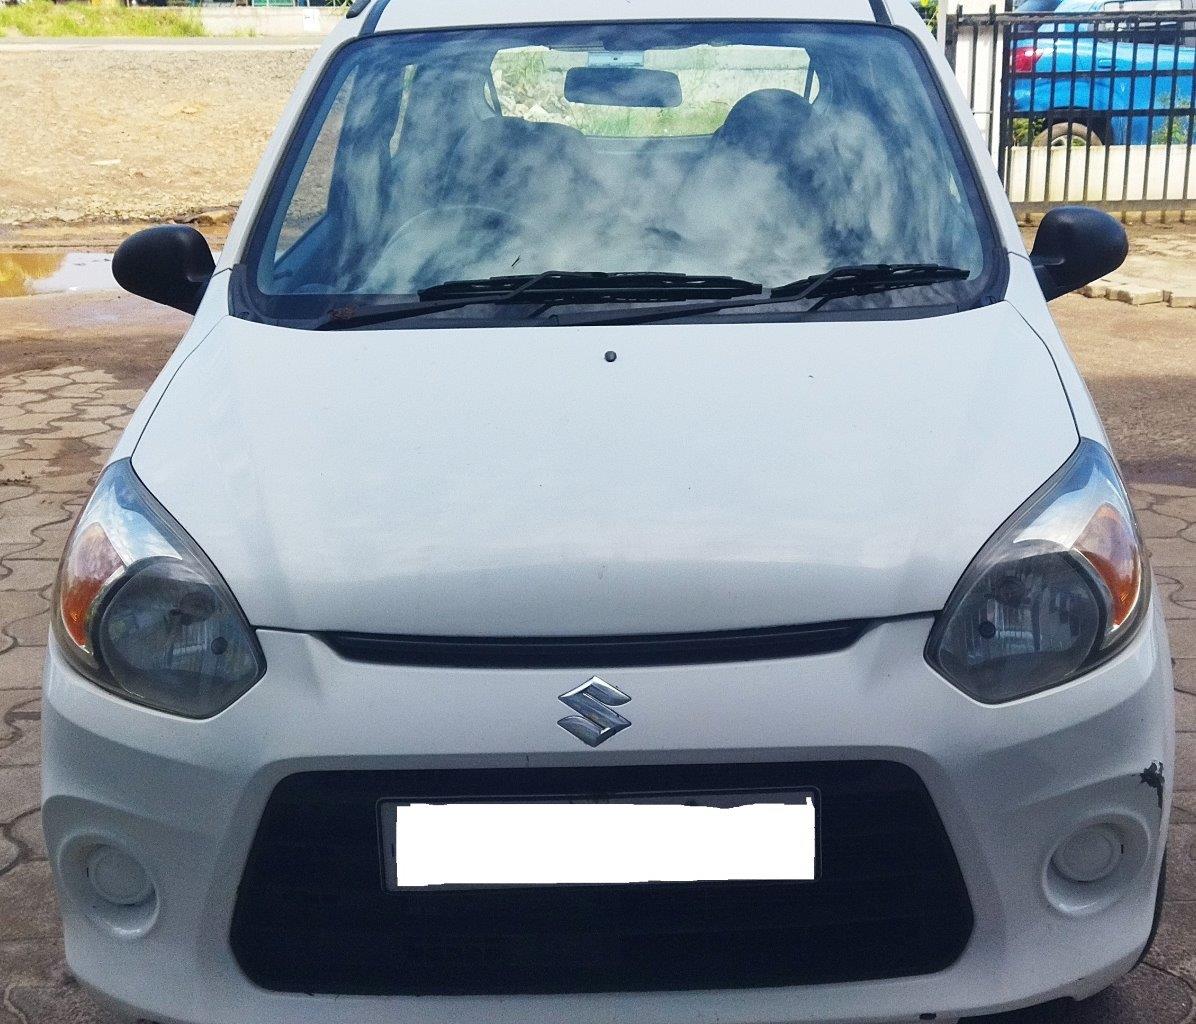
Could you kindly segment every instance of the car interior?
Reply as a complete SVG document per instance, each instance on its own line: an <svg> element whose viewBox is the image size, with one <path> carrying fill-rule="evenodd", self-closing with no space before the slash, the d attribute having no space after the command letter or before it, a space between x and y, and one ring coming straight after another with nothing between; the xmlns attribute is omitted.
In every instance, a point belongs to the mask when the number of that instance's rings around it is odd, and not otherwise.
<svg viewBox="0 0 1196 1024"><path fill-rule="evenodd" d="M829 251L837 264L876 262L874 219L887 202L893 219L909 214L909 225L893 227L897 250L880 254L893 262L924 262L928 223L944 240L973 237L963 185L956 179L924 200L924 213L905 209L911 189L900 180L916 145L930 150L922 163L953 164L944 139L917 129L882 108L894 101L869 69L840 67L840 54L815 55L791 46L792 66L768 74L728 75L718 100L670 111L655 90L665 78L686 78L657 69L644 73L642 86L636 68L610 68L609 103L599 104L605 68L592 54L548 54L587 72L586 103L570 101L570 74L550 66L533 102L518 103L502 73L502 52L463 53L397 71L389 62L358 67L340 87L275 234L262 291L278 294L410 295L447 281L582 267L588 270L729 274L779 284L818 270ZM729 236L742 240L740 260L727 244ZM945 262L967 258L948 251L936 255Z"/></svg>

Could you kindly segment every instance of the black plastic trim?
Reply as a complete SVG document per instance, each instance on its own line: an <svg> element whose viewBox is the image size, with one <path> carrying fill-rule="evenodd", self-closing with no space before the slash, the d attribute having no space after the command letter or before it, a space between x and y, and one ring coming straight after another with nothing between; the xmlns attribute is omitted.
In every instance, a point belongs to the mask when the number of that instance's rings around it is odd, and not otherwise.
<svg viewBox="0 0 1196 1024"><path fill-rule="evenodd" d="M870 5L877 23L881 25L891 25L892 21L888 13L884 0L870 0Z"/></svg>
<svg viewBox="0 0 1196 1024"><path fill-rule="evenodd" d="M388 0L374 0L373 5L365 22L362 27L360 36L367 36L374 33L377 25L387 6Z"/></svg>
<svg viewBox="0 0 1196 1024"><path fill-rule="evenodd" d="M239 967L252 982L267 991L368 996L449 996L748 989L844 983L932 974L949 968L963 954L974 927L973 909L952 845L923 782L911 768L891 761L614 765L561 768L500 768L317 772L289 776L278 783L266 804L239 888L228 940ZM816 882L717 882L615 886L535 886L387 891L378 815L380 802L619 800L677 803L714 796L792 792L815 788L820 796L822 874ZM517 837L484 836L478 842L517 841Z"/></svg>
<svg viewBox="0 0 1196 1024"><path fill-rule="evenodd" d="M852 646L873 623L868 619L776 628L702 633L574 637L477 637L395 636L334 632L317 635L342 658L358 662L392 665L453 668L584 669L713 664L792 658L840 651Z"/></svg>

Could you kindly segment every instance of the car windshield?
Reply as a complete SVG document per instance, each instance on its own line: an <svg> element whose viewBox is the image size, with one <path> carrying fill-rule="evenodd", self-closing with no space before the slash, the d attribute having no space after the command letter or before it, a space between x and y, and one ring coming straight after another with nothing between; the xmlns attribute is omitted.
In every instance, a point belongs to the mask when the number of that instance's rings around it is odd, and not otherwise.
<svg viewBox="0 0 1196 1024"><path fill-rule="evenodd" d="M1060 6L1061 0L1026 0L1026 2L1017 5L1016 10L1023 13L1042 13L1055 11Z"/></svg>
<svg viewBox="0 0 1196 1024"><path fill-rule="evenodd" d="M959 308L977 301L993 268L991 229L956 133L918 46L900 31L866 24L681 22L535 26L379 34L345 46L325 70L255 222L239 279L247 316L277 323L404 302L439 300L417 323L448 317L497 322L540 317L543 301L586 308L762 294L762 308L729 308L724 317L809 311L810 299L773 300L770 290L840 268L879 264L930 265L932 276L826 296L817 304L824 315L851 309ZM575 275L636 275L633 289L577 292ZM521 296L510 293L550 270L559 276ZM710 276L735 281L711 291Z"/></svg>

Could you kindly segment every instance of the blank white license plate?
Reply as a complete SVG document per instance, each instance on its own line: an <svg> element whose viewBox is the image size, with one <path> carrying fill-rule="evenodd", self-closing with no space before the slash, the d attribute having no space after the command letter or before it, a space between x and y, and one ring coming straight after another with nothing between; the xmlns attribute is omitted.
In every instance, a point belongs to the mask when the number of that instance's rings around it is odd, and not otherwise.
<svg viewBox="0 0 1196 1024"><path fill-rule="evenodd" d="M653 803L522 803L383 804L382 813L384 859L389 887L406 889L439 886L467 886L664 883L728 881L811 881L817 877L817 795L813 791L786 795L784 800L719 807Z"/></svg>

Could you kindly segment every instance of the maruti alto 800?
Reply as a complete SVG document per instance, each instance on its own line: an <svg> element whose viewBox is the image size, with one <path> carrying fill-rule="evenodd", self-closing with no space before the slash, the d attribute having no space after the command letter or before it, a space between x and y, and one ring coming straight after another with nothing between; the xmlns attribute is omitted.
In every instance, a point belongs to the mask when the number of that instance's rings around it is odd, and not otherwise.
<svg viewBox="0 0 1196 1024"><path fill-rule="evenodd" d="M195 314L193 324L130 423L69 538L57 584L45 681L44 823L72 971L119 1017L162 1024L608 1024L945 1021L1101 991L1140 961L1157 923L1174 750L1170 655L1135 514L1093 404L1048 312L1047 302L1117 268L1126 255L1125 231L1103 213L1066 206L1045 217L1027 254L984 141L939 49L905 0L657 0L475 1L358 0L305 73L217 260L194 229L169 225L137 234L118 250L113 272L128 290Z"/></svg>

